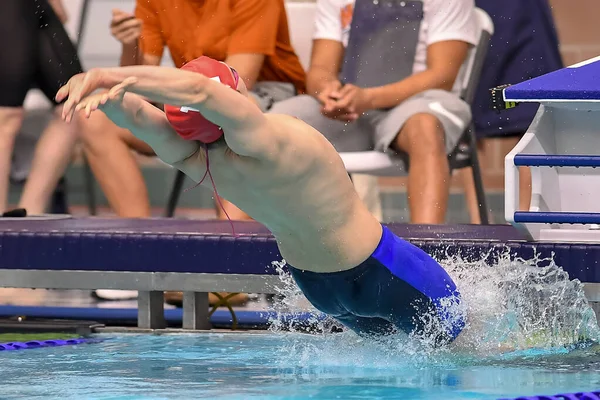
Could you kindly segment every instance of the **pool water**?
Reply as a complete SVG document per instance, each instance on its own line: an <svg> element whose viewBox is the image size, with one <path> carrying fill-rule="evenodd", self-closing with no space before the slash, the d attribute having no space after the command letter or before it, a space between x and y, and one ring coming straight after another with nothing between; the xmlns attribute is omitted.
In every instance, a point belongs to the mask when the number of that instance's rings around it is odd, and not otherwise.
<svg viewBox="0 0 600 400"><path fill-rule="evenodd" d="M467 325L456 341L449 346L435 349L428 345L428 338L400 334L376 340L362 338L352 332L308 334L297 332L294 324L275 318L268 331L259 333L226 333L99 336L107 340L95 344L0 352L0 399L141 399L407 399L494 399L600 390L600 329L595 315L585 297L582 284L569 278L564 271L550 260L517 260L506 255L493 261L462 259L459 255L440 260L459 288L463 302L448 304L449 312L467 312ZM307 310L304 298L290 276L284 273L279 262L277 266L282 278L281 301L274 302L274 312ZM330 320L319 320L320 332L330 332Z"/></svg>
<svg viewBox="0 0 600 400"><path fill-rule="evenodd" d="M563 349L517 352L503 355L485 356L446 350L425 352L409 351L404 346L363 340L349 333L323 335L262 333L212 333L206 334L139 335L103 336L106 340L96 344L0 352L0 399L42 398L48 399L341 399L487 399L596 390L600 389L600 348L592 346L567 351Z"/></svg>

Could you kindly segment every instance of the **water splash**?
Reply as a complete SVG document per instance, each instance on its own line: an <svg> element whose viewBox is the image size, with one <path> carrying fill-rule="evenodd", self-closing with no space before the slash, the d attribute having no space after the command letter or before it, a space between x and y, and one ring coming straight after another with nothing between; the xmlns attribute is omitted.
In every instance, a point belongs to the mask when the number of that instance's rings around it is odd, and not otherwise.
<svg viewBox="0 0 600 400"><path fill-rule="evenodd" d="M458 364L539 354L558 354L580 346L600 342L600 330L594 313L585 297L582 283L577 280L570 280L568 274L551 260L535 257L531 260L511 259L508 249L492 263L486 261L487 256L473 262L455 254L438 260L455 281L462 297L461 305L451 301L446 304L448 313L467 313L467 325L457 340L450 345L434 348L427 334L418 336L401 334L375 340L362 338L352 332L330 333L336 322L330 318L320 319L316 317L307 322L316 327L313 331L317 335L284 335L287 344L279 350L281 365L299 365L303 368L351 365L376 368L407 363L416 368L434 365L446 367ZM274 332L288 331L297 332L306 331L303 323L283 315L309 311L318 315L318 311L310 306L288 273L284 272L285 261L272 263L279 273L281 284L277 290L280 300L272 306L278 316L272 320L270 330ZM441 328L429 316L425 315L430 328L428 332Z"/></svg>
<svg viewBox="0 0 600 400"><path fill-rule="evenodd" d="M577 280L571 280L566 272L551 259L543 259L536 255L530 261L519 258L512 259L507 249L492 265L482 260L468 262L459 256L450 257L439 261L455 281L462 295L469 322L455 345L480 352L495 351L520 351L534 348L543 349L555 349L564 348L587 342L599 342L600 332L595 314L585 297L582 283Z"/></svg>
<svg viewBox="0 0 600 400"><path fill-rule="evenodd" d="M302 292L298 287L292 277L284 268L286 264L285 260L272 262L272 265L278 273L280 284L274 287L275 295L277 299L273 304L270 311L274 312L276 316L269 321L270 325L269 330L276 333L284 331L299 332L305 331L309 327L313 327L310 332L315 333L326 331L330 331L329 326L334 323L333 319L320 315L319 311L309 304ZM308 312L312 314L307 320L298 318L299 314Z"/></svg>

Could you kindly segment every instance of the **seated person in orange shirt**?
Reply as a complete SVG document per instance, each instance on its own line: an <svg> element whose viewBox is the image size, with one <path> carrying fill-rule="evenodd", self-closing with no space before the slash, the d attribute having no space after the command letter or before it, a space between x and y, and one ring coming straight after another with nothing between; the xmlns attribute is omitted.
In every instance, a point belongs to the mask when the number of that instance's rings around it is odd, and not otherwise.
<svg viewBox="0 0 600 400"><path fill-rule="evenodd" d="M230 1L208 0L137 0L134 15L118 11L114 12L111 28L114 36L123 43L121 65L159 65L166 46L177 68L202 55L225 62L237 70L262 110L267 111L273 103L304 92L305 73L290 43L287 18L283 0L234 0ZM112 207L118 215L125 217L145 217L150 215L149 201L140 171L130 149L145 155L154 155L152 149L125 130L115 130L109 133L86 132L83 137L86 152L92 169ZM246 215L230 204L225 204L225 208L232 219L246 219Z"/></svg>
<svg viewBox="0 0 600 400"><path fill-rule="evenodd" d="M283 0L136 0L135 16L116 9L113 13L111 32L123 45L121 65L159 65L166 46L177 68L202 55L225 62L237 71L262 111L268 111L272 104L304 92L305 72L290 42L287 17ZM150 217L150 207L147 190L139 167L130 149L145 155L154 155L154 151L145 143L133 136L128 130L116 129L106 130L105 124L95 124L96 129L88 129L82 136L85 152L93 172L113 210L121 217ZM250 218L232 204L221 199L225 210L231 219L236 220ZM224 212L217 206L218 218L226 218Z"/></svg>

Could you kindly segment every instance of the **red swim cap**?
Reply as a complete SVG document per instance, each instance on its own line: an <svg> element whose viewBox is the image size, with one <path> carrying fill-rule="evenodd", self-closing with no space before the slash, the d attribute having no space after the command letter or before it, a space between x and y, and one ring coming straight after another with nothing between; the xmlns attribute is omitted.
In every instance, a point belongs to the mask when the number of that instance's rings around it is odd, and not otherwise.
<svg viewBox="0 0 600 400"><path fill-rule="evenodd" d="M165 105L164 108L166 116L171 125L178 134L183 138L187 140L196 140L207 144L217 141L223 134L221 128L208 120L197 110L190 107L182 107L169 105ZM182 70L200 73L208 77L224 84L236 90L239 78L237 72L222 62L217 61L205 56L193 60L181 67Z"/></svg>

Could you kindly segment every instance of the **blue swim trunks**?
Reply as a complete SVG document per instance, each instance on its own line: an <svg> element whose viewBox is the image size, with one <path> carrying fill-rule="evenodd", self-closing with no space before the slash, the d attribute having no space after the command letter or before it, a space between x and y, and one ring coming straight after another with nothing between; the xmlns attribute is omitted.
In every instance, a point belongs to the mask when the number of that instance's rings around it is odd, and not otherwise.
<svg viewBox="0 0 600 400"><path fill-rule="evenodd" d="M398 237L384 226L381 240L372 255L358 266L349 270L331 273L319 273L290 268L291 274L306 297L318 310L331 316L347 327L362 335L381 335L390 334L400 330L408 334L432 335L437 345L453 341L460 333L465 325L465 318L460 309L460 295L455 284L445 270L430 256L421 249Z"/></svg>

